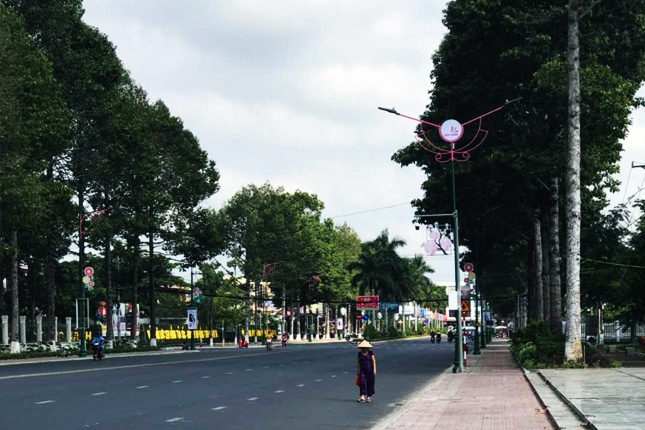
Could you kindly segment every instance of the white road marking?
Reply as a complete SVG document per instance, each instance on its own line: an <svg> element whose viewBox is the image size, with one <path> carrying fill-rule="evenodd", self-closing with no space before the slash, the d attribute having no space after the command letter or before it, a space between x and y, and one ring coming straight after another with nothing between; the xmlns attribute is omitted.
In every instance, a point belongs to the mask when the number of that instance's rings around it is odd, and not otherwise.
<svg viewBox="0 0 645 430"><path fill-rule="evenodd" d="M338 376L336 375L331 375L331 378L335 378Z"/></svg>
<svg viewBox="0 0 645 430"><path fill-rule="evenodd" d="M206 379L210 378L210 376L202 376L201 379Z"/></svg>
<svg viewBox="0 0 645 430"><path fill-rule="evenodd" d="M301 384L297 385L297 387L303 387L306 385L304 384Z"/></svg>
<svg viewBox="0 0 645 430"><path fill-rule="evenodd" d="M107 392L99 392L91 394L93 396L99 396L107 394Z"/></svg>
<svg viewBox="0 0 645 430"><path fill-rule="evenodd" d="M250 397L252 398L248 398L247 401L254 401L260 399L257 397Z"/></svg>
<svg viewBox="0 0 645 430"><path fill-rule="evenodd" d="M316 379L315 382L320 382L323 380L321 379Z"/></svg>
<svg viewBox="0 0 645 430"><path fill-rule="evenodd" d="M216 411L226 409L224 408L228 408L225 406L220 406L212 408L212 410Z"/></svg>
<svg viewBox="0 0 645 430"><path fill-rule="evenodd" d="M263 366L263 368L267 369L270 367L268 366Z"/></svg>
<svg viewBox="0 0 645 430"><path fill-rule="evenodd" d="M175 380L170 383L176 384L174 383L180 383L183 381L181 380Z"/></svg>
<svg viewBox="0 0 645 430"><path fill-rule="evenodd" d="M253 371L253 369L251 368L246 369L247 372Z"/></svg>
<svg viewBox="0 0 645 430"><path fill-rule="evenodd" d="M226 372L226 375L231 375L234 373L232 372Z"/></svg>
<svg viewBox="0 0 645 430"><path fill-rule="evenodd" d="M282 393L285 391L283 390L278 390L274 391L274 393Z"/></svg>
<svg viewBox="0 0 645 430"><path fill-rule="evenodd" d="M40 405L51 403L53 403L56 401L52 400L47 400L43 401L35 402L35 404Z"/></svg>
<svg viewBox="0 0 645 430"><path fill-rule="evenodd" d="M180 421L184 419L183 417L176 417L172 418L165 420L165 422L172 423L172 422L176 422Z"/></svg>
<svg viewBox="0 0 645 430"><path fill-rule="evenodd" d="M107 367L96 367L72 370L51 372L32 373L6 376L0 376L0 380L15 379L62 375L95 372L105 372L111 370L133 369L136 368L175 365L179 363L185 364L216 361L238 359L241 357L247 357L261 355L265 353L255 354L248 354L220 357L213 357L188 360L174 361L168 361L155 363L151 363L128 365L123 365ZM11 365L8 363L2 363L2 365Z"/></svg>

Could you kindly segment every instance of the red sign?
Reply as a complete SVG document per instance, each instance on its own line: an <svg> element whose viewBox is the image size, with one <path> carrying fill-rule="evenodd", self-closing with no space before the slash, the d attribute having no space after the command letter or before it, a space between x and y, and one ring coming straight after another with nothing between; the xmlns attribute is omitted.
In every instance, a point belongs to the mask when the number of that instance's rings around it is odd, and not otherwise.
<svg viewBox="0 0 645 430"><path fill-rule="evenodd" d="M360 309L365 310L367 309L372 310L379 310L379 296L358 296L356 302L356 309Z"/></svg>

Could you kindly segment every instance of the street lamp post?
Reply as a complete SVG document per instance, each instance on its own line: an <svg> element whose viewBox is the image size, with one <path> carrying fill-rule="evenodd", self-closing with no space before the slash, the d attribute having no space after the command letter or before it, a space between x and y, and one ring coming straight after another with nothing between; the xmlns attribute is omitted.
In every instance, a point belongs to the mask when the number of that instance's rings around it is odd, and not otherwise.
<svg viewBox="0 0 645 430"><path fill-rule="evenodd" d="M191 280L190 301L190 307L193 308L194 306L194 274L192 266L191 268L191 273L190 271ZM191 331L190 350L195 350L195 345L194 328L193 330L189 330Z"/></svg>
<svg viewBox="0 0 645 430"><path fill-rule="evenodd" d="M377 109L406 118L436 129L441 139L448 144L449 149L438 146L429 139L424 129L420 127L417 133L417 143L425 150L435 154L435 160L440 163L451 162L451 170L453 212L455 227L454 239L455 267L455 287L457 291L458 303L461 303L459 267L458 213L456 199L455 172L455 161L464 162L470 158L470 153L482 144L489 132L481 127L483 118L502 109L507 105L521 99L518 98L507 102L503 105L463 123L457 121L453 119L449 119L440 124L434 123L402 114L393 109L380 107ZM463 373L463 334L461 328L461 313L459 309L456 320L457 332L455 350L455 360L452 373ZM464 134L465 128L472 124L478 127L474 137L468 142L457 148L455 144L461 139ZM422 143L420 136L425 140L426 144Z"/></svg>
<svg viewBox="0 0 645 430"><path fill-rule="evenodd" d="M79 217L79 267L81 290L81 311L79 317L81 321L79 325L79 356L82 357L86 356L87 351L86 344L86 320L89 316L86 313L85 299L86 297L86 286L83 281L85 275L84 262L84 247L85 243L84 236L85 238L84 221L92 215L100 215L106 213L106 208L92 211L82 213Z"/></svg>

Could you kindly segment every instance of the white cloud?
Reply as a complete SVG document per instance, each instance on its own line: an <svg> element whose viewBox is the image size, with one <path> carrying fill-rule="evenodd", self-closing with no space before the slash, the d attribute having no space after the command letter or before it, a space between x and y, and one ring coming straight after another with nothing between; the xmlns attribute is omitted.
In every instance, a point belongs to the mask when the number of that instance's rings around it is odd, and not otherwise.
<svg viewBox="0 0 645 430"><path fill-rule="evenodd" d="M412 140L415 123L377 111L377 106L393 107L413 117L422 113L429 100L431 58L446 31L441 22L446 0L392 2L388 0L283 0L277 3L260 0L211 1L143 0L86 0L86 22L106 34L117 47L117 53L136 81L146 90L152 100L162 99L195 135L221 172L221 191L207 202L217 208L243 186L268 182L291 191L298 189L315 194L327 205L323 215L347 223L365 240L373 239L384 229L408 242L402 254L420 253L424 236L412 227L413 209L403 203L421 197L422 172L414 167L402 168L390 159L392 154ZM645 171L626 168L632 161L644 161L645 113L638 111L625 150L620 177L630 187L639 182L632 178L645 178Z"/></svg>

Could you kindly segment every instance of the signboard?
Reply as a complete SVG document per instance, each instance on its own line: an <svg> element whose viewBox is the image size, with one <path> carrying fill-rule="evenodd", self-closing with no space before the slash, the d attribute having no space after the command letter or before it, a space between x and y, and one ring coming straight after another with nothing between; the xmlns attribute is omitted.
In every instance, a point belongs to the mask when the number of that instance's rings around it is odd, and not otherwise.
<svg viewBox="0 0 645 430"><path fill-rule="evenodd" d="M462 313L470 313L471 311L471 309L470 304L468 300L462 300L461 303L461 309Z"/></svg>
<svg viewBox="0 0 645 430"><path fill-rule="evenodd" d="M379 296L358 296L356 300L356 309L365 310L379 310Z"/></svg>
<svg viewBox="0 0 645 430"><path fill-rule="evenodd" d="M197 328L197 309L195 308L189 308L187 311L187 326L189 330L196 330Z"/></svg>

